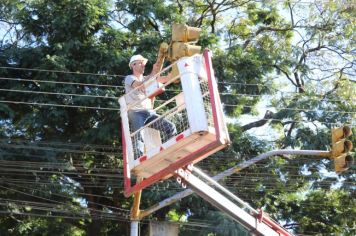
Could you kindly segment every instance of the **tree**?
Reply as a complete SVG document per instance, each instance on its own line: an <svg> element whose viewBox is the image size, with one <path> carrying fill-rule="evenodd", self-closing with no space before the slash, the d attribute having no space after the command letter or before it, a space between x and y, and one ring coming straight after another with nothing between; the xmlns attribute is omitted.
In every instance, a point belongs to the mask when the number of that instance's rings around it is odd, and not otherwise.
<svg viewBox="0 0 356 236"><path fill-rule="evenodd" d="M58 1L5 1L0 2L0 162L1 176L0 193L1 231L6 235L96 235L127 234L132 199L123 197L120 121L117 99L123 93L121 80L130 71L126 63L132 54L141 53L154 62L160 42L169 41L172 22L180 22L203 29L199 44L212 50L214 55L213 62L225 111L230 120L229 129L232 142L230 147L201 162L198 166L211 173L216 173L266 151L283 148L328 150L330 142L330 128L347 122L352 125L355 119L354 41L355 7L350 1L311 2L230 0L226 1L164 1L160 0L132 1L66 0ZM355 207L353 183L355 179L354 168L336 177L332 161L309 158L279 156L260 163L224 180L223 184L254 207L263 209L294 232L302 234L335 234L353 235ZM206 219L209 225L200 234L233 235L243 230L201 199L193 196L152 215L152 219L174 219L187 218L186 226L182 225L182 235L196 234L188 223ZM142 207L147 207L180 190L173 181L165 181L144 191Z"/></svg>

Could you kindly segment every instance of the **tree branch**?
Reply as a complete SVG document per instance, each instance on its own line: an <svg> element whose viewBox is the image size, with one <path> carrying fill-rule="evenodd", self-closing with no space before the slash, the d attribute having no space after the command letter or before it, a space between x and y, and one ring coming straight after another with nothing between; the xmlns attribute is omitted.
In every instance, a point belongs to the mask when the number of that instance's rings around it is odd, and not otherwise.
<svg viewBox="0 0 356 236"><path fill-rule="evenodd" d="M270 112L272 111L267 110L263 118L263 119L260 120L255 122L250 123L246 125L242 126L242 130L245 131L251 129L251 128L260 127L264 125L271 119L272 119L275 114L276 113Z"/></svg>
<svg viewBox="0 0 356 236"><path fill-rule="evenodd" d="M284 74L285 74L285 75L290 82L296 87L298 87L298 86L289 75L287 71L285 71L282 69L277 65L273 65L273 67L274 67L278 70Z"/></svg>

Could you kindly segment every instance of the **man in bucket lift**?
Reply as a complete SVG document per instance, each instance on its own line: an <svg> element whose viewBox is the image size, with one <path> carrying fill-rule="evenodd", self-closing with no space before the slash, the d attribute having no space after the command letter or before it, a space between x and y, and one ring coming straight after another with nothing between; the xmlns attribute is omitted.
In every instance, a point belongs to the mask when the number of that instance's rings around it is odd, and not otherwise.
<svg viewBox="0 0 356 236"><path fill-rule="evenodd" d="M160 69L160 67L156 62L153 66L151 74L147 76L143 76L145 70L145 66L148 60L141 55L135 55L130 58L129 66L132 71L132 74L125 77L125 86L126 100L127 104L134 104L128 112L128 116L130 121L131 127L131 132L134 132L150 122L154 120L159 117L153 109L154 98L151 99L146 97L143 84L145 80L150 79L153 75L157 74ZM166 119L162 118L154 122L150 127L161 131L166 138L166 140L173 136L177 133L175 125L171 122ZM170 78L170 76L160 76L156 79L160 83L166 83ZM140 134L139 137L134 139L134 145L137 149L138 144L137 141L141 141Z"/></svg>

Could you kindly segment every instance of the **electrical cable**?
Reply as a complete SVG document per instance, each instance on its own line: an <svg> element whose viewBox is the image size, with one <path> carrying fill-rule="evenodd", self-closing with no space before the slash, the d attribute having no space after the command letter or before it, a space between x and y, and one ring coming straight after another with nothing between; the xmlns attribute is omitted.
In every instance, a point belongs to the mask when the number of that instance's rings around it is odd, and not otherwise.
<svg viewBox="0 0 356 236"><path fill-rule="evenodd" d="M13 188L7 188L3 186L0 185L0 188L4 188L10 191L16 192L24 195L39 199L45 200L46 202L47 203L41 202L37 202L35 203L46 204L51 204L47 202L52 202L53 206L61 205L61 204L65 202L61 202L50 199L37 196L37 195L25 193L25 192L17 190ZM107 207L108 209L117 210L121 211L122 214L127 214L131 211L130 210L116 207L102 204L97 203L93 202L87 200L88 203L94 205L95 205L103 207ZM56 196L63 198L65 198L71 201L74 200L70 197L62 194L52 193L50 194ZM83 208L82 206L83 209L88 210L94 211L96 212L100 212L100 210L89 208L91 207L87 207ZM15 186L30 190L32 190L31 188L23 186L15 185ZM45 193L48 193L38 189L37 190L37 191ZM90 194L90 196L95 196L91 194ZM3 198L0 199L1 200L3 200ZM66 204L68 203L67 201Z"/></svg>
<svg viewBox="0 0 356 236"><path fill-rule="evenodd" d="M48 103L26 102L16 101L12 101L0 100L0 103L21 104L30 105L45 106L58 107L79 108L87 109L104 110L116 111L120 111L120 109L119 108L99 107L86 106L74 105L52 104ZM317 110L312 109L292 108L282 108L282 109L275 111L278 112L284 110L300 111L317 112L319 111ZM320 110L329 113L335 113L352 114L356 114L356 110L355 112L342 111L334 110ZM223 104L226 106L239 107L239 105L237 105ZM243 107L250 107L254 108L254 106L240 106ZM274 120L279 120L277 119L273 119ZM334 123L330 123L328 124L332 124ZM273 120L271 119L269 119L269 120ZM278 119L280 120L282 120L282 119Z"/></svg>
<svg viewBox="0 0 356 236"><path fill-rule="evenodd" d="M0 69L17 70L30 71L43 72L60 73L66 74L83 75L89 75L98 76L115 77L126 77L122 75L107 74L91 73L86 72L82 72L64 71L59 70L41 69L35 69L19 67L12 67L4 66L0 66Z"/></svg>
<svg viewBox="0 0 356 236"><path fill-rule="evenodd" d="M79 94L69 94L63 93L49 92L33 91L27 90L1 89L1 91L17 92L24 93L45 94L50 95L54 95L75 96L92 97L101 98L118 99L118 97L112 97L95 95ZM102 86L118 88L123 88L123 86L112 86L108 85L90 84L75 83L69 82L46 81L38 80L23 79L17 78L8 78L0 77L0 79L12 80L21 81L42 82L52 83L71 84L86 86ZM267 95L261 94L249 94L233 93L229 93L223 92L225 93L219 93L223 96L234 96L255 97L260 97L265 96ZM327 99L322 95L318 95L314 94L313 97L321 97L321 99L316 101L325 101L342 102L345 100L350 100L352 99L336 100ZM289 92L281 91L277 90L282 94L288 93L293 94L298 94L300 93L294 92ZM166 89L166 91L171 91L179 92L178 90L174 90ZM251 85L263 85L261 84L244 84L248 86ZM226 84L236 84L232 82L231 83L223 82ZM235 83L238 84L243 84L241 83ZM161 100L156 100L159 101Z"/></svg>
<svg viewBox="0 0 356 236"><path fill-rule="evenodd" d="M125 87L123 86L107 85L95 84L75 83L76 82L52 81L41 80L29 79L16 78L4 77L0 77L0 80L24 81L40 83L50 83L59 84L72 85L91 86L102 87L115 88L119 88L123 89ZM224 96L228 95L235 96L243 96L258 97L267 96L271 96L273 95L263 94L251 94L233 93L223 92L219 94ZM242 83L228 82L230 83L224 82L219 82L217 83L222 83L230 85L231 84L237 84L249 86L255 85L256 86L266 86L263 84L254 84ZM312 94L308 94L309 97L322 97L321 101L344 101L342 100L331 100L324 97L324 95ZM295 94L300 95L300 93L298 92L286 91L276 90L279 92L283 95L284 94ZM180 90L165 89L167 90L165 91L176 92L180 92ZM72 94L74 95L81 96L78 94Z"/></svg>
<svg viewBox="0 0 356 236"><path fill-rule="evenodd" d="M75 143L69 142L51 141L53 142L46 141L42 141L36 140L34 141L26 139L22 139L16 138L17 139L9 138L2 138L4 139L0 139L0 142L6 142L7 144L12 143L24 143L34 145L49 145L60 146L79 147L86 147L95 148L110 149L115 150L117 151L121 149L121 147L115 147L112 145L108 145L89 143Z"/></svg>
<svg viewBox="0 0 356 236"><path fill-rule="evenodd" d="M60 148L47 147L33 146L28 146L20 144L8 144L0 143L0 147L7 148L25 149L42 150L46 151L63 152L73 153L88 154L108 155L112 155L116 156L118 154L115 152L106 152L102 151L86 150L88 151L72 149Z"/></svg>
<svg viewBox="0 0 356 236"><path fill-rule="evenodd" d="M55 104L44 103L30 102L12 101L8 101L0 100L0 103L20 104L30 105L43 106L60 107L77 108L89 109L102 110L119 111L121 110L117 108L102 107L84 106L77 105L73 105Z"/></svg>
<svg viewBox="0 0 356 236"><path fill-rule="evenodd" d="M95 95L78 94L68 93L64 93L48 92L36 91L24 90L6 89L0 89L0 91L12 92L23 93L38 94L53 95L70 96L76 97L74 96L83 97L95 98L112 99L119 99L119 97L114 97Z"/></svg>
<svg viewBox="0 0 356 236"><path fill-rule="evenodd" d="M20 81L30 82L41 83L51 83L56 84L73 85L77 85L91 87L99 87L116 88L123 88L123 86L108 85L96 84L80 83L76 82L54 81L45 80L27 79L20 78L4 77L0 77L0 80Z"/></svg>

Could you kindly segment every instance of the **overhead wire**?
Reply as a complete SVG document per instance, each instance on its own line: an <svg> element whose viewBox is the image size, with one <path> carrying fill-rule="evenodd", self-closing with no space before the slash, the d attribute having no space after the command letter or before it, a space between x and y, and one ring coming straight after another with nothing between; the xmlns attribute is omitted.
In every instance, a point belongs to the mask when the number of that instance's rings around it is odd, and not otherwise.
<svg viewBox="0 0 356 236"><path fill-rule="evenodd" d="M85 199L87 204L95 205L99 206L106 207L109 209L111 209L128 213L129 211L130 213L130 209L126 209L115 206L107 205L91 201L89 199ZM51 192L50 195L56 196L60 197L65 198L71 201L73 200L73 198L66 195L57 193L55 192ZM78 193L79 192L75 193L78 194L80 196L90 196L107 198L109 197L104 195L88 194L80 192ZM26 186L15 184L11 185L13 186L24 189L33 190L33 188ZM47 194L49 193L45 191L40 189L36 189L36 191Z"/></svg>
<svg viewBox="0 0 356 236"><path fill-rule="evenodd" d="M275 183L275 178L271 178L274 182L265 182L267 178L260 177L258 178L246 176L245 177L228 179L224 181L223 186L228 189L232 192L236 191L240 193L242 189L246 190L257 191L261 192L262 196L265 192L263 191L275 191L279 189L283 189L283 191L292 193L296 191L300 191L298 187L295 183L299 183L295 180L301 181L300 179L301 177L290 178L290 180L286 182L276 182ZM81 184L80 187L73 184L57 183L49 183L44 181L36 180L30 181L26 181L26 179L19 179L17 182L10 178L7 178L7 184L18 185L24 187L28 186L32 186L31 190L34 190L42 188L46 186L51 187L71 187L77 191L74 195L85 196L93 196L105 198L110 197L110 195L88 194L79 190L82 188L108 188L108 186L104 184ZM316 180L311 177L309 178L303 178L304 181L308 181L312 180L314 184L320 184L332 186L332 185L339 184L345 187L354 188L356 185L351 181L344 181L340 183L338 181L324 180ZM174 191L179 192L183 190L183 188L178 186L153 186L146 187L145 190L153 192L168 191ZM119 186L111 186L110 189L123 189L123 181L121 181ZM235 183L230 183L231 181L235 181ZM248 178L253 178L252 180Z"/></svg>
<svg viewBox="0 0 356 236"><path fill-rule="evenodd" d="M25 149L41 150L59 152L77 153L82 154L89 154L108 155L117 155L117 153L116 152L94 151L96 150L81 150L75 149L61 148L51 147L35 146L33 145L29 146L21 144L8 144L0 143L0 147L8 148Z"/></svg>
<svg viewBox="0 0 356 236"><path fill-rule="evenodd" d="M120 168L107 167L107 168L90 167L88 164L83 161L81 167L77 164L70 164L58 166L59 165L51 165L50 161L46 163L42 164L41 162L32 162L29 165L27 161L25 165L24 162L8 163L12 161L8 161L7 163L0 162L0 168L4 171L18 171L22 174L27 173L46 173L69 174L77 174L79 173L84 176L89 175L89 176L106 177L110 177L117 178L117 174L122 174L123 170Z"/></svg>
<svg viewBox="0 0 356 236"><path fill-rule="evenodd" d="M40 158L44 158L40 160L32 159L30 159L34 161L25 160L27 161L19 161L7 160L6 157L2 156L4 160L0 160L0 166L18 166L16 167L24 166L29 167L52 168L64 168L62 169L79 168L77 169L84 168L80 166L87 166L87 161L81 159L83 158L78 156L77 159L80 159L80 161L74 160L73 162L73 158L65 158L63 157L64 162L59 162L57 161L61 159L57 157L54 161L52 158L48 158L44 155L38 155L36 156L32 155L28 155L30 156L26 156L26 158L31 157ZM101 165L105 166L107 165L108 167L91 167L90 169L94 170L95 171L99 171L106 170L121 173L123 169L119 169L112 166L108 166L114 162L112 160L111 163L109 162ZM11 157L15 156L19 156L23 157L25 155L21 154L16 154L18 153L14 154L7 154ZM116 156L116 160L115 162L119 163L117 160L122 157L120 156Z"/></svg>
<svg viewBox="0 0 356 236"><path fill-rule="evenodd" d="M254 187L240 186L241 187L244 189L248 189L252 190L256 189ZM269 188L265 188L265 190L269 190L268 189L272 190L275 188L273 187ZM301 206L307 206L307 204L301 204ZM293 192L296 190L292 190L289 192ZM324 206L322 204L319 205ZM248 198L247 200L249 200Z"/></svg>
<svg viewBox="0 0 356 236"><path fill-rule="evenodd" d="M113 85L93 84L79 83L75 82L55 81L42 80L30 79L15 78L7 77L0 77L0 80L24 81L40 83L48 83L61 84L70 85L91 86L102 87L115 88L119 88L123 89L125 87L122 85ZM259 97L269 95L267 94L251 94L233 93L223 92L219 94L222 95L243 96ZM218 82L218 84L220 84L233 85L231 84L246 86L244 87L251 86L266 86L268 85L262 84L257 84L259 83L254 84L250 83L227 82ZM312 94L308 94L308 96L317 97L321 97L323 101L343 101L341 100L331 100L327 98L324 97L324 95ZM276 91L282 94L300 94L299 92L285 91L278 90ZM177 91L179 90L166 89L166 91ZM80 94L72 94L75 95L80 96ZM22 90L18 90L19 93Z"/></svg>
<svg viewBox="0 0 356 236"><path fill-rule="evenodd" d="M107 145L91 143L77 143L61 141L52 141L32 140L28 139L10 138L2 138L1 137L0 142L14 143L18 142L19 143L28 143L38 145L46 144L47 145L65 146L78 147L88 146L93 147L107 149L119 149L118 147L114 147L111 145Z"/></svg>
<svg viewBox="0 0 356 236"><path fill-rule="evenodd" d="M80 167L80 165L84 165L87 163L84 161L80 163L71 164L67 162L68 163L63 163L49 161L47 162L31 161L33 162L27 161L18 161L0 160L0 167L16 167L18 168L22 166L26 167L27 169L35 167L43 169L69 169L73 168L78 169L84 169L84 167ZM100 171L116 173L120 173L123 171L122 170L118 168L111 167L105 168L93 167L89 169L91 170L89 171Z"/></svg>
<svg viewBox="0 0 356 236"><path fill-rule="evenodd" d="M198 227L201 226L205 227L210 225L209 222L209 221L201 221L193 219L194 220L190 220L190 221L182 224L187 225L189 225ZM97 217L94 214L93 218ZM10 212L3 212L8 214ZM49 212L52 209L48 209ZM182 223L180 222L176 222L180 224ZM57 217L61 217L63 216L59 216ZM102 217L100 218L104 218L106 217ZM212 225L216 225L216 221L215 224ZM302 204L301 204L302 206L304 205ZM65 218L64 216L63 218ZM203 222L203 224L201 223ZM145 220L144 221L145 223Z"/></svg>
<svg viewBox="0 0 356 236"><path fill-rule="evenodd" d="M43 161L18 161L4 160L0 160L0 168L6 169L7 168L11 170L11 168L22 170L22 168L26 168L28 170L36 170L30 168L37 168L41 170L45 169L50 170L51 168L54 169L53 173L57 172L60 173L66 173L64 171L80 173L79 171L84 170L89 171L93 173L99 172L104 173L112 173L119 174L123 173L122 165L115 168L111 166L105 167L84 167L88 164L84 161L77 164L67 163L54 163L49 160L45 162ZM200 167L208 167L212 164L218 165L219 164L224 165L228 160L230 163L237 162L241 162L243 159L237 158L225 159L229 157L228 155L219 155L212 159L205 159L196 164ZM288 163L283 163L283 168L287 167L290 169L299 169L300 167L294 164L312 163L317 162L324 158L320 157L314 157L312 158L301 158L289 159ZM267 163L255 163L254 166L265 166ZM244 158L244 160L248 160L248 158ZM62 171L58 171L57 169L61 169Z"/></svg>
<svg viewBox="0 0 356 236"><path fill-rule="evenodd" d="M104 195L89 193L84 192L84 191L79 188L75 188L75 190L78 190L72 195L79 197L84 197L87 202L91 204L96 205L104 206L108 208L118 209L122 209L124 208L119 208L115 206L107 205L102 204L90 201L89 198L94 197L109 199L112 197L108 194L109 195ZM18 187L19 188L25 188L31 190L35 190L33 189L36 185L41 184L43 188L44 186L42 185L45 185L45 187L68 187L64 184L62 185L58 184L58 185L42 183L28 182L23 182L19 183L15 182L11 182L11 184ZM67 198L71 198L65 195L51 192L51 195ZM41 191L41 189L37 187L36 191L38 191L49 194L45 191Z"/></svg>
<svg viewBox="0 0 356 236"><path fill-rule="evenodd" d="M0 167L0 171L1 170L4 172L10 171L15 172L20 172L21 176L22 175L26 173L30 173L35 174L33 173L46 174L53 174L72 175L76 175L78 174L82 176L99 177L107 177L108 179L113 178L111 179L122 178L117 176L119 174L111 174L99 173L95 173L94 171L88 170L88 172L90 171L90 173L83 172L73 171L61 171L45 170L41 170L24 168L20 169L21 168L8 168Z"/></svg>
<svg viewBox="0 0 356 236"><path fill-rule="evenodd" d="M67 168L76 167L79 165L85 165L86 161L81 159L79 162L75 161L69 161L76 156L72 156L69 158L60 157L55 159L57 161L53 162L53 157L51 157L46 161L40 160L42 161L18 161L4 160L0 160L0 165L6 166L7 165L12 165L9 163L13 162L15 165L19 166L22 164L27 167L34 166L38 166L42 168L50 167L50 165L65 165L69 167ZM205 159L198 163L198 165L210 165L210 163L226 162L226 158L231 157L226 154L217 154L213 156L214 158ZM303 163L307 161L313 162L318 160L318 158L299 158L295 159L290 159L290 161ZM237 156L230 160L242 161L242 157L245 160L254 156L249 157L242 155L236 154ZM98 169L98 166L93 170L114 170L120 172L120 170L111 167ZM5 152L1 154L13 156L19 155L23 156L23 154L17 153L9 153ZM34 156L32 157L39 158L46 158L46 155L29 155L29 157ZM107 154L111 154L115 157L120 157L119 153L105 153ZM58 150L64 152L66 152L70 150ZM57 162L62 159L66 162ZM262 164L256 163L257 166ZM99 152L100 155L104 153ZM31 145L29 148L33 148ZM83 153L87 153L85 150ZM88 153L92 153L90 150ZM294 156L292 155L286 155L289 156Z"/></svg>
<svg viewBox="0 0 356 236"><path fill-rule="evenodd" d="M8 89L0 89L0 91L12 92L25 93L38 94L53 95L70 96L77 97L75 96L82 97L96 98L111 99L119 99L119 97L109 96L96 95L80 94L66 93L50 92L34 91L26 90Z"/></svg>
<svg viewBox="0 0 356 236"><path fill-rule="evenodd" d="M83 161L78 163L67 163L64 167L50 164L51 160L46 161L48 162L41 162L37 161L29 162L30 161L24 162L16 162L13 164L9 164L10 160L6 163L0 162L0 167L5 169L8 168L10 169L14 167L19 169L19 170L25 167L28 170L32 170L29 168L38 168L42 170L46 169L48 171L52 173L62 173L66 172L70 173L74 172L77 173L81 173L81 171L90 171L94 177L96 172L116 174L122 174L123 172L122 166L115 168L109 167L103 168L93 167L87 166L87 162ZM219 159L209 160L204 160L196 164L200 167L209 167L213 162L215 166L220 163L222 165L226 164L226 158L230 156L220 155L215 157ZM293 165L298 164L308 164L308 161L311 165L316 162L320 162L321 156L320 159L316 158L307 159L299 158L298 157L298 161L292 160L293 164L284 164L283 167L299 169L300 167ZM230 159L230 162L241 162L241 159L235 159ZM265 164L260 164L256 163L255 166L265 166ZM56 170L51 171L51 168Z"/></svg>
<svg viewBox="0 0 356 236"><path fill-rule="evenodd" d="M114 99L118 99L118 97L112 96L105 96L95 95L81 94L69 93L71 94L65 93L51 92L35 91L29 90L9 89L0 89L0 91L16 92L27 93L41 94L54 95L76 96L90 97L97 98ZM49 105L58 106L79 107L85 107L87 106L83 106L56 104L32 103L28 102L18 101L1 101L3 102L14 103L27 104L36 105L34 104L41 105ZM232 94L228 93L221 93L221 95L243 96L253 96L257 97L258 96L263 96L265 95L244 94L237 93ZM242 106L244 105L224 104L226 106ZM18 81L22 79L12 78L13 79ZM41 81L39 80L25 80L28 81ZM75 83L76 84L84 85L88 85L89 84L85 84ZM58 83L54 81L44 81L47 82L53 82ZM89 85L95 86L98 84L91 84ZM0 78L1 79L11 79L9 78ZM57 82L59 83L66 83L68 82ZM123 87L121 86L115 86L116 88L119 87ZM92 108L97 108L95 107L89 107ZM99 108L102 109L106 109L104 108ZM245 105L245 107L249 107L247 106ZM325 98L322 99L325 100ZM288 108L291 109L293 108Z"/></svg>
<svg viewBox="0 0 356 236"><path fill-rule="evenodd" d="M98 76L117 77L126 77L122 75L108 74L97 73L81 72L70 71L58 70L44 69L36 68L30 68L18 67L0 66L0 69L16 70L31 71L42 72L61 73L65 74L84 75L89 75Z"/></svg>
<svg viewBox="0 0 356 236"><path fill-rule="evenodd" d="M44 80L28 79L18 78L4 77L0 77L0 80L20 81L32 82L39 83L51 83L56 84L73 85L77 85L91 87L98 87L117 88L123 88L123 86L110 85L100 84L93 84L83 83L64 81L54 81Z"/></svg>
<svg viewBox="0 0 356 236"><path fill-rule="evenodd" d="M32 166L32 170L25 166L23 167L21 168L14 166L11 168L7 168L9 167L4 168L3 165L0 165L0 169L3 171L2 175L8 174L12 176L26 176L33 177L33 173L40 173L38 174L44 173L59 174L63 175L67 174L80 175L80 179L84 180L87 179L92 180L88 176L95 177L106 177L106 180L109 181L122 180L123 176L122 175L122 170L114 174L105 174L108 173L113 173L110 169L110 172L104 171L98 174L94 171L90 173L84 173L76 171L71 172L71 171L55 170L55 171L51 170L43 171L43 166L38 166L38 170ZM237 173L228 178L233 179L243 178L248 176L248 178L259 178L261 177L266 178L269 176L275 176L268 172L255 172L251 173ZM294 164L283 165L282 169L283 168L287 168L287 170L300 170L301 166L295 166L296 163L303 164L307 164L309 160L312 164L318 160L313 160L305 158L306 159L294 161L293 160ZM202 167L206 166L210 166L213 162L215 166L219 163L215 161L214 162L211 161L203 163L205 164L198 163L198 166ZM300 174L290 174L286 173L285 176L289 178L298 178L302 176ZM303 176L306 179L310 178L314 178L312 175L308 176L307 174ZM267 164L255 164L255 166L265 167ZM24 167L27 168L27 171L23 171ZM220 161L222 166L225 162ZM345 181L343 182L346 184L349 182ZM94 186L98 186L98 184L94 184ZM334 182L333 180L329 182ZM106 186L105 184L102 186ZM28 179L28 177L25 178Z"/></svg>
<svg viewBox="0 0 356 236"><path fill-rule="evenodd" d="M57 104L49 103L28 102L17 101L5 100L0 100L0 103L20 104L31 105L43 106L58 107L79 108L87 109L104 110L116 111L120 111L120 109L119 108L101 107L90 106L72 105ZM299 111L306 111L313 112L322 111L328 113L335 113L352 114L356 114L356 111L348 111L334 110L316 109L296 108L278 108L280 109L275 112L286 110ZM239 105L223 104L223 106L238 107L249 107L254 108L254 106L243 105ZM266 109L270 107L265 107Z"/></svg>
<svg viewBox="0 0 356 236"><path fill-rule="evenodd" d="M4 179L10 182L16 182L37 183L35 184L43 183L47 183L53 185L59 183L59 185L67 185L63 182L68 182L68 185L77 186L88 186L106 187L108 182L117 183L121 185L123 178L123 174L117 174L117 176L112 176L92 175L83 175L80 173L72 173L76 176L72 176L67 173L56 172L56 171L49 172L49 174L62 176L62 178L53 180L49 180L47 176L42 176L40 171L37 175L38 172L34 171L30 173L20 173L16 170L12 171L8 169L6 172L2 173L0 179ZM255 173L235 173L234 175L227 177L227 182L235 180L241 180L245 179L249 180L258 180L258 181L271 178L270 179L283 177L293 182L294 179L298 179L303 178L303 180L308 180L322 181L326 183L330 183L341 182L336 178L329 179L325 179L318 180L317 177L310 174L289 174L273 175L268 172L257 172L257 169ZM342 183L351 185L355 184L351 181L343 180ZM107 177L100 179L97 183L94 177ZM70 177L71 181L64 179ZM107 181L104 184L103 180Z"/></svg>
<svg viewBox="0 0 356 236"><path fill-rule="evenodd" d="M4 186L0 185L0 188L2 188L25 195L31 197L47 201L45 202L39 202L39 204L44 205L48 205L56 207L59 205L61 205L65 203L60 201L54 200L47 198L42 197L32 194L27 193L13 188L8 188ZM126 213L126 214L130 212L130 210L128 209L118 208L96 203L93 204L109 208L110 209L116 209ZM78 205L76 205L77 208L79 205L82 210L89 210L95 212L105 212L100 210L92 208L85 206L87 207L80 206L79 202ZM93 202L88 201L88 203L90 203L91 204ZM26 188L30 190L32 189L28 188ZM1 198L0 198L1 201L3 199ZM48 203L48 202L52 202L53 203ZM17 199L13 199L14 201ZM52 209L55 210L55 208ZM60 196L63 197L65 196ZM33 202L36 203L38 202Z"/></svg>
<svg viewBox="0 0 356 236"><path fill-rule="evenodd" d="M95 84L91 84L72 82L44 80L32 79L15 78L9 77L0 77L0 80L5 80L20 81L18 82L23 81L39 83L50 83L59 84L72 85L91 86L102 87L115 88L115 89L119 88L123 89L125 87L122 85L111 85ZM235 85L240 85L245 87L252 86L264 87L268 87L270 85L258 83L249 83L229 82L223 81L221 82L217 81L218 84ZM259 95L253 94L241 94L230 93L224 92L226 93L219 93L222 95L228 95L255 96L266 96L263 94ZM299 92L285 91L281 91L277 89L277 91L283 94L300 94ZM324 99L322 100L326 100L323 95L318 95ZM165 91L176 91L174 90L168 89ZM125 75L120 75L120 77L125 77ZM319 96L315 94L313 95L311 96Z"/></svg>
<svg viewBox="0 0 356 236"><path fill-rule="evenodd" d="M110 107L105 107L85 106L81 105L59 104L43 103L18 101L2 100L0 103L21 104L27 105L48 106L58 107L81 108L88 109L103 110L107 110L120 111L120 108ZM118 97L112 96L91 95L87 94L63 93L54 92L32 91L28 90L8 89L0 89L0 91L16 92L25 93L41 94L52 95L77 96L86 97L98 98L113 99L118 99ZM319 108L312 109L302 108L291 108L283 107L278 109L282 110L309 111L322 111L330 113L343 113L352 114L356 112L351 112L336 110L327 110ZM242 94L236 94L222 93L222 95L245 96L262 96L264 95ZM229 107L249 107L254 108L254 106L243 105L227 104L225 102L224 106ZM21 79L12 78L12 79L21 80ZM267 109L270 107L265 107L263 108ZM11 79L9 78L1 78L4 79ZM53 81L45 81L48 82L55 82ZM64 83L63 81L59 83ZM90 84L93 85L95 84Z"/></svg>
<svg viewBox="0 0 356 236"><path fill-rule="evenodd" d="M254 191L256 196L259 195L264 196L264 191L271 191L275 190L278 185L279 184L273 185L268 186L270 185L264 186L259 192L257 188L257 187L251 184L238 184L234 185L225 185L231 192L235 192L238 191L239 195L243 200L247 201L251 201L251 199L244 197L240 190L244 189L242 190ZM158 192L163 190L166 191L174 191L174 190L178 192L182 190L183 189L178 187L162 188L155 188L149 187L151 188L147 188L147 190L151 189L152 192L152 188L153 189ZM296 188L289 187L287 186L283 186L283 191L288 193L288 192L292 193L296 191ZM311 205L316 205L314 204L305 203L301 202L301 205L305 205L306 206ZM31 188L23 186L17 185L18 187L31 189ZM96 196L98 195L88 194L88 196ZM326 205L328 204L323 204L319 203L321 204L316 204L322 206ZM80 196L85 196L85 194L81 194L79 193ZM105 198L109 196L98 196L100 197L104 197ZM105 204L106 207L111 208L111 206L106 206ZM61 195L56 194L60 197Z"/></svg>
<svg viewBox="0 0 356 236"><path fill-rule="evenodd" d="M296 110L292 108L291 108L289 109ZM85 73L80 73L83 74L87 74ZM229 106L229 104L226 105ZM62 72L64 71L59 71ZM338 112L340 111L335 111ZM18 69L20 69L19 67ZM46 71L48 71L47 69ZM58 72L57 70L56 72ZM305 110L304 108L303 110ZM232 105L231 104L231 106L232 106ZM334 112L334 111L333 110L333 112Z"/></svg>
<svg viewBox="0 0 356 236"><path fill-rule="evenodd" d="M98 215L99 216L94 215L90 216L68 216L60 214L56 215L49 215L45 213L41 214L37 213L31 213L14 211L8 212L10 211L1 211L0 209L0 214L13 215L32 216L50 218L56 218L73 219L91 219L95 220L99 219L103 219L115 221L126 222L130 222L130 220L125 218L126 219L122 219L115 217L110 217Z"/></svg>
<svg viewBox="0 0 356 236"><path fill-rule="evenodd" d="M55 104L47 103L29 102L14 101L8 100L0 100L0 103L20 104L31 105L43 106L58 107L77 108L87 109L104 110L116 111L120 111L120 109L118 108L101 107L89 106L73 105Z"/></svg>
<svg viewBox="0 0 356 236"><path fill-rule="evenodd" d="M48 83L61 84L72 85L91 86L104 87L115 88L119 88L123 89L124 86L105 85L99 84L88 84L80 83L57 81L50 81L40 80L28 79L14 78L10 78L0 77L0 80L6 80L25 81L41 83ZM46 92L30 91L22 90L16 90L16 92L36 93L49 94L63 95L74 96L85 96L92 97L107 98L111 98L115 99L119 97L93 96L95 95L76 94L56 93ZM264 94L249 94L235 93L231 93L224 92L219 94L224 96L228 95L235 96L241 96L258 97L267 96ZM325 98L321 95L317 96L319 95L313 94L315 95L307 95L309 96L318 97L322 97L322 99L320 100L327 101L335 101L333 102L344 101L342 100L332 100ZM229 83L223 82L226 84L238 84L246 86L262 85L264 84L252 84L236 83L232 83L234 82ZM299 94L296 92L290 92L276 90L283 94L289 93L294 94ZM11 89L1 89L4 91L8 90L11 91ZM167 89L166 91L175 91L173 90ZM349 100L345 98L344 100Z"/></svg>
<svg viewBox="0 0 356 236"><path fill-rule="evenodd" d="M24 139L14 138L2 138L1 140L0 138L0 143L4 142L7 144L13 144L18 143L22 144L39 145L46 145L70 147L78 147L83 148L88 147L92 148L105 149L109 149L114 151L118 151L121 150L121 146L119 147L115 147L115 145L109 145L90 143L77 143L69 142L61 141L63 142L58 141L54 141L50 142L51 141L35 140Z"/></svg>

